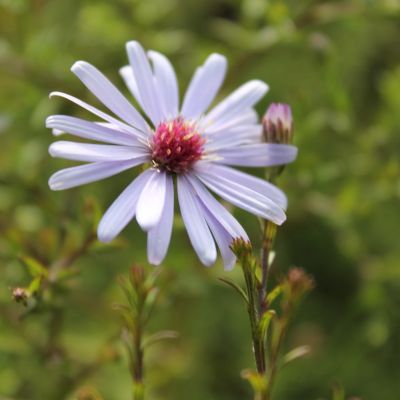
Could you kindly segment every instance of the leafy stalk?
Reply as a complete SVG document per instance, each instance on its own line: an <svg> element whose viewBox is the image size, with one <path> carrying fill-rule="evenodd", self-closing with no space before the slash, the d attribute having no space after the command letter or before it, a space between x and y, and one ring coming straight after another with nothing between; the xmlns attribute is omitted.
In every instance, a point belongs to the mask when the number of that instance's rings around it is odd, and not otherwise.
<svg viewBox="0 0 400 400"><path fill-rule="evenodd" d="M133 400L145 400L146 396L145 373L144 361L145 355L145 350L153 344L165 339L172 339L177 337L177 333L173 331L160 331L146 338L145 336L147 325L152 315L158 298L159 292L156 282L159 270L153 270L152 273L147 273L144 268L135 265L131 269L129 279L122 277L120 279L120 285L126 297L127 304L116 304L114 308L119 311L123 319L124 330L123 328L122 338L128 350L130 369L132 381L132 396Z"/></svg>

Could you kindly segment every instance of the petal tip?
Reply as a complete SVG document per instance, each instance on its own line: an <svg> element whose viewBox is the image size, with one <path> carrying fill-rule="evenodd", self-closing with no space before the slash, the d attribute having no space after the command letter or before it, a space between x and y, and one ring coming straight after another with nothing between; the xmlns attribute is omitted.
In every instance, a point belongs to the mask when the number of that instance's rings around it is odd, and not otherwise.
<svg viewBox="0 0 400 400"><path fill-rule="evenodd" d="M131 40L126 43L126 49L128 50L130 49L135 50L139 48L143 48L142 47L139 42L135 40Z"/></svg>
<svg viewBox="0 0 400 400"><path fill-rule="evenodd" d="M284 214L284 210L282 210L282 215L280 217L276 217L274 221L271 221L280 226L281 225L285 222L287 218L285 212Z"/></svg>
<svg viewBox="0 0 400 400"><path fill-rule="evenodd" d="M75 73L77 71L88 65L88 63L84 61L80 60L78 61L76 61L71 67L71 71Z"/></svg>
<svg viewBox="0 0 400 400"><path fill-rule="evenodd" d="M55 191L62 190L60 183L55 179L54 180L54 175L49 178L48 183L50 190Z"/></svg>
<svg viewBox="0 0 400 400"><path fill-rule="evenodd" d="M145 232L148 232L154 228L155 228L158 223L160 218L159 219L153 218L148 218L148 217L143 215L143 214L140 209L138 213L138 210L137 213L136 218L139 225Z"/></svg>
<svg viewBox="0 0 400 400"><path fill-rule="evenodd" d="M49 154L53 157L56 157L57 149L57 142L55 142L51 144L48 149Z"/></svg>
<svg viewBox="0 0 400 400"><path fill-rule="evenodd" d="M224 271L228 271L228 272L233 270L235 266L237 261L236 256L235 259L230 262L226 264L224 264Z"/></svg>
<svg viewBox="0 0 400 400"><path fill-rule="evenodd" d="M158 266L160 265L162 261L163 260L158 257L149 255L147 256L149 264L153 265L154 266Z"/></svg>
<svg viewBox="0 0 400 400"><path fill-rule="evenodd" d="M202 255L201 260L204 266L209 267L211 267L216 261L217 255L215 247L214 247L213 251L210 251Z"/></svg>
<svg viewBox="0 0 400 400"><path fill-rule="evenodd" d="M97 236L99 241L103 243L109 243L114 239L114 235L112 235L104 229L100 221L100 223L97 230Z"/></svg>

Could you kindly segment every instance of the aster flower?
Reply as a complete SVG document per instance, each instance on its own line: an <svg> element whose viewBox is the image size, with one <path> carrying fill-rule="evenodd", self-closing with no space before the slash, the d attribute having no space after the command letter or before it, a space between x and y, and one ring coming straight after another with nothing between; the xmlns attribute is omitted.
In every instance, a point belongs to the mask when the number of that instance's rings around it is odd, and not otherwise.
<svg viewBox="0 0 400 400"><path fill-rule="evenodd" d="M72 66L72 71L82 82L115 116L110 115L68 94L53 91L50 96L62 97L84 108L102 120L93 122L65 115L54 115L47 118L46 125L57 136L66 132L78 137L105 143L97 144L68 141L57 141L50 146L49 151L52 156L86 163L61 170L52 175L49 181L50 189L63 190L106 178L143 164L148 167L128 185L107 210L98 225L98 238L107 243L117 236L134 217L148 236L147 254L150 263L159 264L165 257L171 238L174 210L174 179L177 185L177 193L181 213L190 241L203 264L212 265L217 258L216 243L220 250L226 270L235 265L235 257L229 247L234 237L248 239L247 234L235 218L213 197L208 188L223 199L253 214L281 225L285 219L286 198L282 191L265 181L234 169L230 166L259 167L281 165L293 161L297 152L295 147L289 145L262 143L262 130L253 107L267 93L268 85L256 80L245 83L214 107L208 110L224 80L227 64L225 57L218 54L211 54L202 66L196 70L180 106L177 80L173 67L165 56L155 51L145 52L138 42L132 41L126 45L130 64L119 71L144 114L140 113L101 72L87 62L79 61Z"/></svg>

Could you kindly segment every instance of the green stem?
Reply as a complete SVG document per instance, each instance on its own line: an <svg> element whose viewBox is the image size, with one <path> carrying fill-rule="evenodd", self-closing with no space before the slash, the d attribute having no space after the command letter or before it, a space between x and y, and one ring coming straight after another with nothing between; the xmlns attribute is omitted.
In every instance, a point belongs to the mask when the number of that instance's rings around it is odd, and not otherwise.
<svg viewBox="0 0 400 400"><path fill-rule="evenodd" d="M278 360L282 345L287 332L288 322L291 316L287 316L281 323L279 327L279 331L277 340L275 344L271 346L269 363L269 370L267 376L267 383L266 396L267 394L266 400L271 400L272 392L273 387L275 382L276 376L278 369Z"/></svg>
<svg viewBox="0 0 400 400"><path fill-rule="evenodd" d="M145 396L145 388L143 379L144 377L144 354L142 342L142 330L141 326L142 316L142 307L140 307L140 312L137 325L133 337L133 344L135 355L135 361L133 371L133 400L144 400Z"/></svg>
<svg viewBox="0 0 400 400"><path fill-rule="evenodd" d="M264 344L262 340L260 340L259 329L259 319L260 321L259 306L257 296L254 272L251 265L247 262L243 267L243 271L245 279L249 303L248 304L248 310L251 328L252 339L255 361L258 374L265 374L266 369L265 356L265 351Z"/></svg>
<svg viewBox="0 0 400 400"><path fill-rule="evenodd" d="M143 382L134 381L133 384L133 400L143 400L145 399L144 390L144 386Z"/></svg>
<svg viewBox="0 0 400 400"><path fill-rule="evenodd" d="M262 243L261 278L261 284L259 290L259 297L260 307L261 313L265 312L268 306L266 302L267 287L269 274L269 262L270 254L276 234L277 228L275 224L267 220L264 220L263 228Z"/></svg>

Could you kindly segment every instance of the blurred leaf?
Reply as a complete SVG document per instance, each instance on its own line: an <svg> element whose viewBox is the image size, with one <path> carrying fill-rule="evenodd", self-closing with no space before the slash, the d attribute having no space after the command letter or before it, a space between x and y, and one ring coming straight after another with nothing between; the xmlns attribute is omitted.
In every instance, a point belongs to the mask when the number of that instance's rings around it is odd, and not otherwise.
<svg viewBox="0 0 400 400"><path fill-rule="evenodd" d="M266 301L268 305L271 305L277 297L281 294L283 290L283 286L280 284L278 284L274 289L267 294Z"/></svg>
<svg viewBox="0 0 400 400"><path fill-rule="evenodd" d="M264 392L267 385L266 381L265 376L261 375L255 371L251 370L243 370L241 374L242 378L246 379L250 384L252 386L254 393L257 393Z"/></svg>
<svg viewBox="0 0 400 400"><path fill-rule="evenodd" d="M332 400L346 400L345 397L345 391L341 384L335 384L333 388L333 395Z"/></svg>
<svg viewBox="0 0 400 400"><path fill-rule="evenodd" d="M57 272L57 276L56 280L59 282L60 281L67 280L73 277L77 276L81 274L81 271L70 267L71 268L66 268L62 269Z"/></svg>
<svg viewBox="0 0 400 400"><path fill-rule="evenodd" d="M249 302L248 297L243 288L231 280L227 278L221 278L220 276L219 280L231 287L245 300L246 304L250 303Z"/></svg>
<svg viewBox="0 0 400 400"><path fill-rule="evenodd" d="M21 256L21 260L24 262L28 269L28 270L32 277L36 278L37 277L48 277L48 271L46 267L39 261L29 256Z"/></svg>
<svg viewBox="0 0 400 400"><path fill-rule="evenodd" d="M31 295L32 295L38 292L40 288L42 280L42 276L37 276L36 278L32 280L27 289L28 293Z"/></svg>
<svg viewBox="0 0 400 400"><path fill-rule="evenodd" d="M305 346L300 346L294 349L289 352L283 357L282 366L283 366L289 363L310 353L311 349L310 346L309 346L303 345Z"/></svg>
<svg viewBox="0 0 400 400"><path fill-rule="evenodd" d="M175 331L160 331L150 336L143 341L142 347L144 348L149 347L158 342L161 341L169 339L175 339L179 338L179 333Z"/></svg>
<svg viewBox="0 0 400 400"><path fill-rule="evenodd" d="M265 341L268 329L269 326L272 320L276 315L276 312L273 310L267 310L261 317L259 323L259 327L258 327L260 334L260 338L264 341Z"/></svg>

